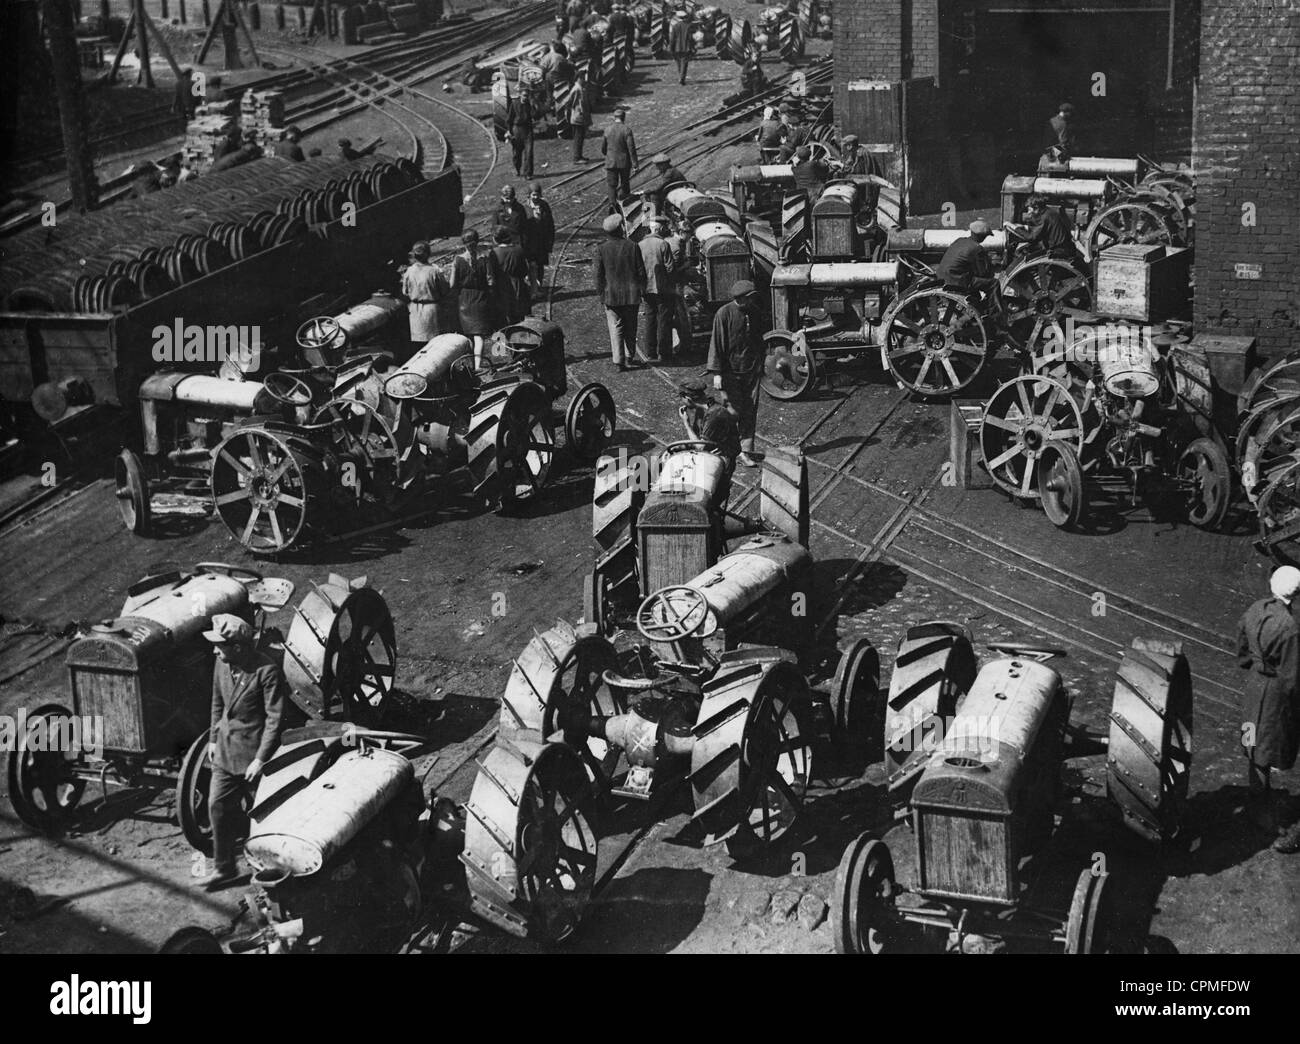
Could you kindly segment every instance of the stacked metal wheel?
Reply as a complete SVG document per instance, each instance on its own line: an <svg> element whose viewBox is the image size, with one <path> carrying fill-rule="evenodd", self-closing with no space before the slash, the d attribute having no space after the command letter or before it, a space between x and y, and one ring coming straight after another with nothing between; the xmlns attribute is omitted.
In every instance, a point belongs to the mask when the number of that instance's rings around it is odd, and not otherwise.
<svg viewBox="0 0 1300 1044"><path fill-rule="evenodd" d="M1300 562L1300 353L1292 352L1271 366L1259 370L1247 381L1238 398L1238 427L1235 445L1236 460L1244 493L1257 510L1261 548L1277 560L1292 563Z"/></svg>
<svg viewBox="0 0 1300 1044"><path fill-rule="evenodd" d="M1170 247L1189 247L1194 245L1195 217L1195 183L1190 171L1151 165L1143 178L1133 185L1124 184L1116 201L1100 209L1085 232L1086 255L1093 260L1107 247L1124 244L1152 245L1161 244Z"/></svg>

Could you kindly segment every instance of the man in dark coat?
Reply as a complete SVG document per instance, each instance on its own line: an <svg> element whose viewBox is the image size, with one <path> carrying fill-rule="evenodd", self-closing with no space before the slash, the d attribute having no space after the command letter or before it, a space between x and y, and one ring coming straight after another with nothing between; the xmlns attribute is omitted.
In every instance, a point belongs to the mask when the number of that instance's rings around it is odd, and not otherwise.
<svg viewBox="0 0 1300 1044"><path fill-rule="evenodd" d="M796 151L791 169L796 189L804 193L810 205L815 202L820 194L829 175L826 165L812 156L811 147L802 144Z"/></svg>
<svg viewBox="0 0 1300 1044"><path fill-rule="evenodd" d="M668 27L668 46L676 64L679 77L679 84L685 84L689 63L696 50L693 29L687 11L678 9Z"/></svg>
<svg viewBox="0 0 1300 1044"><path fill-rule="evenodd" d="M982 243L992 232L987 222L977 219L969 224L970 235L956 240L948 247L936 270L936 274L944 283L946 287L968 294L983 295L997 286L997 279L993 273L991 261Z"/></svg>
<svg viewBox="0 0 1300 1044"><path fill-rule="evenodd" d="M513 165L516 175L532 179L533 175L534 135L536 114L531 95L526 91L517 96L511 96L508 103L507 116L508 137L511 145Z"/></svg>
<svg viewBox="0 0 1300 1044"><path fill-rule="evenodd" d="M529 285L529 269L527 257L521 244L512 235L510 230L502 226L496 229L494 236L497 244L492 251L498 272L497 285L500 311L505 323L517 323L531 311L531 295Z"/></svg>
<svg viewBox="0 0 1300 1044"><path fill-rule="evenodd" d="M541 185L535 182L530 188L530 192L526 205L528 213L531 234L528 239L529 260L535 286L540 295L550 254L554 246L555 236L555 224L551 208L544 198Z"/></svg>
<svg viewBox="0 0 1300 1044"><path fill-rule="evenodd" d="M461 331L473 341L476 365L481 361L486 340L501 326L498 290L501 278L495 254L491 251L480 251L478 233L471 228L462 234L463 251L455 258L449 277L451 289L457 298Z"/></svg>
<svg viewBox="0 0 1300 1044"><path fill-rule="evenodd" d="M665 209L668 189L674 186L686 183L687 179L683 173L673 165L668 155L664 153L654 155L652 161L656 168L657 180L650 192L656 214L665 214Z"/></svg>
<svg viewBox="0 0 1300 1044"><path fill-rule="evenodd" d="M763 372L765 349L758 318L758 296L753 283L748 280L739 280L732 285L733 300L719 308L714 318L706 368L714 377L715 387L723 391L737 414L742 447L738 460L745 467L758 466L753 455L760 379Z"/></svg>
<svg viewBox="0 0 1300 1044"><path fill-rule="evenodd" d="M1059 207L1051 207L1043 196L1033 195L1026 203L1026 220L1029 226L1027 244L1045 249L1051 257L1068 261L1083 269L1085 263L1075 242L1071 223Z"/></svg>
<svg viewBox="0 0 1300 1044"><path fill-rule="evenodd" d="M874 154L860 145L858 135L846 134L841 141L841 172L844 176L863 175L883 176L883 170L878 160Z"/></svg>
<svg viewBox="0 0 1300 1044"><path fill-rule="evenodd" d="M621 105L615 110L613 122L605 129L601 144L601 151L605 158L604 163L610 214L619 214L619 201L630 194L630 173L638 164L635 138L632 129L625 123L626 107Z"/></svg>
<svg viewBox="0 0 1300 1044"><path fill-rule="evenodd" d="M241 800L256 781L279 744L288 687L279 664L255 648L252 628L245 620L230 614L216 614L204 637L214 644L218 662L214 665L208 754L211 764L209 811L214 847L214 872L202 884L207 891L216 891L237 881L236 844L242 824Z"/></svg>
<svg viewBox="0 0 1300 1044"><path fill-rule="evenodd" d="M722 508L727 504L732 474L741 449L737 415L723 394L721 403L707 394L707 387L703 381L687 379L679 383L678 390L681 401L679 409L687 440L711 442L728 464L716 492L715 506Z"/></svg>
<svg viewBox="0 0 1300 1044"><path fill-rule="evenodd" d="M627 57L628 69L635 68L635 22L629 13L625 4L615 3L608 18L610 39L622 43Z"/></svg>
<svg viewBox="0 0 1300 1044"><path fill-rule="evenodd" d="M586 136L591 123L591 96L587 78L584 74L577 74L570 96L568 115L573 137L573 149L572 158L574 162L585 162L584 147Z"/></svg>
<svg viewBox="0 0 1300 1044"><path fill-rule="evenodd" d="M597 292L605 308L613 362L621 372L641 362L636 356L638 312L646 287L646 274L642 254L638 246L624 238L621 219L615 215L608 215L602 225L607 237L598 248L595 261L595 279Z"/></svg>
<svg viewBox="0 0 1300 1044"><path fill-rule="evenodd" d="M514 241L522 245L527 236L528 212L518 201L514 187L506 184L501 190L499 205L494 215L494 226L508 228Z"/></svg>
<svg viewBox="0 0 1300 1044"><path fill-rule="evenodd" d="M172 109L172 113L181 117L187 122L193 118L198 102L194 89L193 71L190 67L181 68L180 75L176 82Z"/></svg>
<svg viewBox="0 0 1300 1044"><path fill-rule="evenodd" d="M1271 769L1288 770L1295 765L1300 747L1300 626L1293 615L1300 586L1300 571L1290 565L1277 568L1270 578L1271 597L1257 601L1248 608L1239 624L1238 665L1250 672L1242 697L1242 745L1248 761L1247 770L1248 783L1247 812L1252 821L1267 832L1276 834L1279 824L1271 793ZM1286 853L1300 852L1300 822L1293 824L1276 839L1274 847Z"/></svg>
<svg viewBox="0 0 1300 1044"><path fill-rule="evenodd" d="M1076 154L1078 143L1073 124L1074 106L1068 102L1062 102L1058 108L1058 112L1049 121L1048 127L1045 133L1043 151L1057 161L1067 159Z"/></svg>
<svg viewBox="0 0 1300 1044"><path fill-rule="evenodd" d="M286 129L284 137L275 143L273 152L274 156L296 162L304 162L306 157L300 145L301 132L299 128L292 125Z"/></svg>

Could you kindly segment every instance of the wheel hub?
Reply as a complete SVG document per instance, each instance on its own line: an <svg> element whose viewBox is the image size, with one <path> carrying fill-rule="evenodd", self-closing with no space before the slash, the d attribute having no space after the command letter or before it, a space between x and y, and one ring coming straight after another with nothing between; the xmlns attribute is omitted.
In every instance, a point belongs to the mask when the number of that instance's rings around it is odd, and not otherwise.
<svg viewBox="0 0 1300 1044"><path fill-rule="evenodd" d="M946 355L949 341L946 334L941 328L926 328L923 340L927 352L936 356Z"/></svg>
<svg viewBox="0 0 1300 1044"><path fill-rule="evenodd" d="M1040 455L1047 441L1047 434L1044 428L1036 422L1030 422L1019 432L1019 441L1026 455L1035 458Z"/></svg>

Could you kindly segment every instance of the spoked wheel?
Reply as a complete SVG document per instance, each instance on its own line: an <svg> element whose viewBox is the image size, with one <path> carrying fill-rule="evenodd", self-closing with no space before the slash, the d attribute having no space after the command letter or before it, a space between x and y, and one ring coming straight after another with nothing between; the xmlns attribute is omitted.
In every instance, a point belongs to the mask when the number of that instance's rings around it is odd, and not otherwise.
<svg viewBox="0 0 1300 1044"><path fill-rule="evenodd" d="M467 439L469 443L469 466L474 478L476 491L498 510L508 510L538 496L547 481L555 451L555 439L550 423L550 402L544 390L534 382L517 382L485 390L473 407Z"/></svg>
<svg viewBox="0 0 1300 1044"><path fill-rule="evenodd" d="M725 841L732 856L740 859L780 842L789 832L801 813L811 772L812 756L809 728L810 695L807 683L796 665L775 655L765 662L756 658L723 667L705 687L698 715L691 761L691 781L695 806L694 821L706 845Z"/></svg>
<svg viewBox="0 0 1300 1044"><path fill-rule="evenodd" d="M989 474L997 484L1017 498L1037 499L1040 495L1035 473L1039 460L1048 444L1057 443L1069 446L1077 458L1083 448L1084 428L1082 412L1064 384L1048 377L1020 376L1002 385L986 404L979 433L982 456Z"/></svg>
<svg viewBox="0 0 1300 1044"><path fill-rule="evenodd" d="M1054 330L1057 337L1064 338L1062 326L1066 308L1085 311L1092 307L1093 295L1087 277L1065 260L1041 257L1018 263L1002 277L999 298L1008 338L1017 349L1033 352L1043 337Z"/></svg>
<svg viewBox="0 0 1300 1044"><path fill-rule="evenodd" d="M1258 370L1247 379L1238 397L1238 414L1243 415L1249 414L1267 402L1275 403L1300 396L1300 353L1292 352L1265 370Z"/></svg>
<svg viewBox="0 0 1300 1044"><path fill-rule="evenodd" d="M115 460L115 492L121 517L127 530L137 535L147 535L151 528L151 503L148 480L140 457L130 449L123 449Z"/></svg>
<svg viewBox="0 0 1300 1044"><path fill-rule="evenodd" d="M1189 444L1179 459L1178 479L1188 487L1188 520L1199 529L1216 530L1221 527L1231 505L1232 475L1226 455L1218 444L1207 438L1198 438Z"/></svg>
<svg viewBox="0 0 1300 1044"><path fill-rule="evenodd" d="M158 954L223 954L224 950L216 936L208 930L198 926L187 926L170 935L158 949Z"/></svg>
<svg viewBox="0 0 1300 1044"><path fill-rule="evenodd" d="M1286 465L1277 472L1259 494L1256 504L1259 519L1260 545L1267 553L1280 562L1294 564L1300 561L1300 459Z"/></svg>
<svg viewBox="0 0 1300 1044"><path fill-rule="evenodd" d="M864 832L845 850L836 873L832 910L834 946L838 954L880 954L892 951L897 922L892 903L895 889L895 876L891 853L885 843Z"/></svg>
<svg viewBox="0 0 1300 1044"><path fill-rule="evenodd" d="M190 746L182 762L175 792L175 812L177 821L186 840L194 849L209 857L213 855L213 844L209 805L212 765L208 752L209 733L206 729Z"/></svg>
<svg viewBox="0 0 1300 1044"><path fill-rule="evenodd" d="M1076 454L1070 445L1063 443L1049 443L1043 449L1039 459L1038 478L1038 493L1044 512L1052 523L1059 528L1070 530L1077 528L1086 510L1084 476Z"/></svg>
<svg viewBox="0 0 1300 1044"><path fill-rule="evenodd" d="M593 382L582 387L569 404L565 416L566 446L577 459L585 463L596 461L613 436L616 429L616 408L612 395L603 384Z"/></svg>
<svg viewBox="0 0 1300 1044"><path fill-rule="evenodd" d="M253 427L236 430L219 445L214 458L210 480L215 507L224 524L246 549L256 554L272 554L289 548L307 534L314 503L324 497L326 481L319 451L306 438Z"/></svg>
<svg viewBox="0 0 1300 1044"><path fill-rule="evenodd" d="M794 400L805 394L816 380L816 367L815 356L802 335L778 331L765 336L766 353L761 384L764 390L770 397L780 400Z"/></svg>
<svg viewBox="0 0 1300 1044"><path fill-rule="evenodd" d="M1249 499L1254 503L1260 487L1267 484L1279 470L1300 457L1300 400L1290 399L1284 402L1250 414L1240 427L1237 442L1237 458L1240 463L1242 486Z"/></svg>
<svg viewBox="0 0 1300 1044"><path fill-rule="evenodd" d="M41 706L27 716L26 733L15 738L16 746L8 757L7 782L11 805L20 820L36 830L53 833L62 829L79 803L86 783L71 773L72 764L80 757L75 751L48 748L60 745L61 737L71 732L62 726L72 715L67 709L55 704Z"/></svg>
<svg viewBox="0 0 1300 1044"><path fill-rule="evenodd" d="M387 422L374 407L358 399L342 398L325 403L314 415L312 424L328 424L331 441L341 462L352 465L352 472L343 476L344 486L359 499L366 493L371 493L382 501L391 502L407 479L403 466L413 442L413 433L408 420L401 431Z"/></svg>
<svg viewBox="0 0 1300 1044"><path fill-rule="evenodd" d="M1105 208L1093 219L1086 232L1087 257L1090 261L1096 259L1102 251L1114 245L1124 244L1157 245L1175 246L1176 231L1169 217L1162 210L1145 203L1122 201Z"/></svg>
<svg viewBox="0 0 1300 1044"><path fill-rule="evenodd" d="M988 353L989 343L984 321L974 306L963 295L935 288L908 295L895 307L887 321L882 352L885 364L900 386L927 397L952 395L967 387L982 372Z"/></svg>
<svg viewBox="0 0 1300 1044"><path fill-rule="evenodd" d="M575 932L590 901L596 874L596 835L591 826L592 802L587 775L577 755L566 746L517 738L508 746L495 746L482 762L466 810L464 862L473 912L510 933L547 942L561 942Z"/></svg>
<svg viewBox="0 0 1300 1044"><path fill-rule="evenodd" d="M618 668L618 660L613 644L599 635L581 635L565 621L557 621L552 628L535 636L515 660L501 700L500 729L504 736L528 729L549 738L562 730L566 742L581 756L594 780L607 790L621 755L603 739L587 736L582 726L587 715L608 717L626 711L623 696L604 682L604 673Z"/></svg>
<svg viewBox="0 0 1300 1044"><path fill-rule="evenodd" d="M845 753L863 756L868 763L878 758L883 748L884 726L884 705L881 699L879 654L868 639L862 638L856 640L841 656L832 685L830 696L833 715L834 741Z"/></svg>
<svg viewBox="0 0 1300 1044"><path fill-rule="evenodd" d="M1095 874L1090 867L1080 872L1073 895L1065 932L1064 953L1069 954L1100 954L1108 951L1111 932L1111 906L1107 883L1109 877L1107 873Z"/></svg>

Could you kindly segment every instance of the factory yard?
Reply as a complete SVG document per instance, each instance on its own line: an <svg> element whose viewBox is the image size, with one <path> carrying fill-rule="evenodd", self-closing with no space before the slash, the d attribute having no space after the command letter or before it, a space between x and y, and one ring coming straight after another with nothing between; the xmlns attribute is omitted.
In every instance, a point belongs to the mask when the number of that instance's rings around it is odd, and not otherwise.
<svg viewBox="0 0 1300 1044"><path fill-rule="evenodd" d="M398 654L382 715L365 726L419 736L429 744L414 758L414 780L452 823L453 850L426 865L413 952L546 952L556 948L583 953L830 953L847 947L842 860L864 831L885 841L906 898L932 889L936 868L923 875L908 817L891 810L891 764L882 760L886 715L899 714L907 693L891 711L896 650L910 626L946 620L967 629L971 646L987 671L1009 662L991 644L1049 648L1065 653L1047 662L1063 684L1037 733L1030 727L1027 747L1054 728L1065 748L1052 750L1043 779L1060 779L1056 804L1027 865L1005 871L1020 885L1015 899L1000 906L1043 913L1051 927L1000 940L992 930L948 949L1068 950L1072 900L1081 868L1103 869L1107 898L1107 950L1127 953L1293 953L1300 944L1300 857L1273 850L1276 833L1261 830L1248 819L1240 697L1247 675L1237 664L1237 622L1250 604L1266 596L1276 560L1261 552L1259 514L1280 501L1245 496L1239 458L1227 479L1232 493L1214 530L1197 527L1183 505L1184 487L1153 482L1154 495L1130 500L1125 467L1102 479L1080 479L1077 495L1043 487L1072 523L1053 525L1027 475L1019 503L991 458L978 422L988 403L1013 398L1022 357L990 347L988 365L949 394L918 394L881 366L879 347L863 352L863 365L831 367L820 353L817 365L828 377L787 401L759 394L754 454L767 459L757 468L735 467L728 509L742 517L768 511L768 470L785 453L802 455L806 470L807 595L789 629L809 625L794 670L815 691L835 690L840 654L865 638L879 655L881 687L854 705L874 743L868 752L834 738L807 738L811 766L798 818L784 837L737 854L728 845L695 843L696 816L706 800L697 759L675 778L667 768L667 724L656 735L655 787L648 801L609 798L589 806L595 857L575 864L587 881L550 910L560 923L577 908L572 932L541 919L545 899L511 907L527 928L501 930L511 916L482 916L491 892L458 860L462 848L475 859L474 836L492 843L483 767L520 759L540 778L538 755L548 735L556 747L587 749L585 735L549 716L546 736L527 730L502 693L520 691L524 652L558 621L593 620L588 575L607 548L593 541L593 497L602 483L593 456L578 452L568 437L553 455L542 492L491 511L484 503L481 455L432 478L392 519L367 516L269 555L248 549L254 521L242 535L218 517L156 495L152 533L130 533L119 521L121 476L108 477L119 444L138 444L139 421L133 409L118 410L100 445L93 435L77 441L93 462L33 502L43 489L38 460L6 479L0 525L0 716L69 701L69 668L64 664L79 627L115 618L139 578L219 561L288 580L296 587L289 605L266 620L288 633L294 605L328 577L365 578L391 611ZM212 869L174 819L170 786L86 787L62 832L42 833L21 822L0 792L0 953L152 953L184 926L199 926L223 943L246 931L249 885L207 893L197 886ZM577 390L597 382L609 389L618 419L603 454L654 457L683 438L678 384L706 375L707 333L676 358L621 372L612 363L594 263L606 213L603 171L573 163L570 141L538 136L534 174L554 212L557 231L546 295L531 310L562 328L568 388L542 407L558 416ZM490 237L501 189L512 184L524 198L530 179L514 175L509 144L490 135L494 109L491 89L472 91L452 72L469 52L451 48L427 62L439 75L422 81L416 63L347 71L357 111L302 138L333 155L333 142L342 133L358 144L383 137L380 155L415 155L410 185L428 201L448 183L436 181L454 164L460 171L465 227ZM715 116L740 88L741 65L706 49L692 62L683 86L670 55L653 56L642 46L617 96L635 133L643 168L631 178L633 192L649 191L656 172L646 161L663 150L697 188L730 197L735 167L756 165L761 102L729 123ZM1113 720L1122 666L1136 637L1179 644L1189 669L1194 740L1184 799L1172 736L1184 722L1147 734L1163 779L1159 815L1177 805L1180 828L1151 840L1124 826L1106 760L1123 741ZM1213 307L1199 301L1144 324L1168 335L1182 352L1194 333L1256 337L1261 369L1297 348L1295 310L1279 321L1269 298L1281 254L1266 257L1257 299L1231 297L1212 250L1237 258L1188 141L1183 151L1153 157L1192 168L1196 176L1197 295L1213 284ZM976 219L1012 245L1001 177L1035 172L975 146L953 162L971 180L969 195L921 187L945 163L910 154L913 203L904 222L908 231L964 229ZM354 261L371 281L320 287L331 307L302 311L303 292L266 326L287 346L303 317L341 312L377 291L396 292L409 240L430 239L435 260L459 248L459 237L436 206L393 219L386 264ZM834 56L834 127L843 132L866 119L855 89L846 87L841 39L811 39L799 64L818 91ZM693 637L653 644L663 679L711 677L718 664ZM365 49L286 35L263 41L279 70L344 54L366 62ZM935 290L923 277L909 284L902 250L834 257L827 264L901 265L898 286L881 292L885 315L869 322L888 323L890 295ZM626 653L635 643L649 648L626 615L607 626L619 659L609 662L615 678L636 662ZM1300 819L1300 771L1273 772L1281 813ZM752 233L742 241L750 252L766 320L776 284ZM1231 426L1219 441L1234 455L1238 387L1225 388L1212 409L1216 423L1227 400ZM531 859L555 858L551 834L543 845L521 826L514 844ZM598 159L600 131L612 121L613 94L597 107L586 160ZM525 858L508 843L478 868L498 881L502 853L525 875ZM1065 370L1030 374L1035 397L1045 376L1060 378L1063 399L1080 392ZM324 929L325 949L364 949L356 938ZM634 592L630 606L670 583L691 590L694 572ZM719 7L735 19L757 19L760 8L728 0ZM664 626L691 614L665 601L653 623ZM348 913L364 920L366 890L346 893ZM550 40L549 6L527 31L531 38ZM822 305L817 322L833 324L853 304ZM800 543L763 529L766 541L798 556ZM1231 309L1235 334L1210 324L1209 313ZM774 54L763 61L774 83L791 71ZM1205 0L1202 25L1218 25L1224 5ZM898 181L895 155L882 148L884 181ZM1027 815L1034 788L1016 792L1014 816ZM313 272L263 274L310 287ZM903 949L936 948L935 935L908 937ZM923 74L862 67L882 81ZM387 103L361 106L366 90L391 92ZM692 717L685 724L700 747L710 733ZM1294 42L1300 29L1281 15L1280 37ZM1202 75L1208 82L1215 59L1200 44ZM1033 651L1010 654L1014 680ZM204 188L205 178L145 198ZM1014 404L1001 414L1017 422L1029 412ZM966 865L987 864L988 852L969 853ZM1279 219L1263 207L1260 223L1272 229ZM1274 70L1294 88L1295 68ZM829 125L823 137L838 154L838 139ZM242 170L256 171L282 161L260 160ZM1295 536L1277 541L1280 562ZM762 785L784 794L774 773ZM735 554L752 531L727 543ZM512 46L504 36L491 40L499 51ZM1281 174L1297 187L1294 163ZM158 303L147 298L132 306L146 311ZM640 228L636 214L625 213L628 228ZM831 112L828 90L814 96Z"/></svg>

